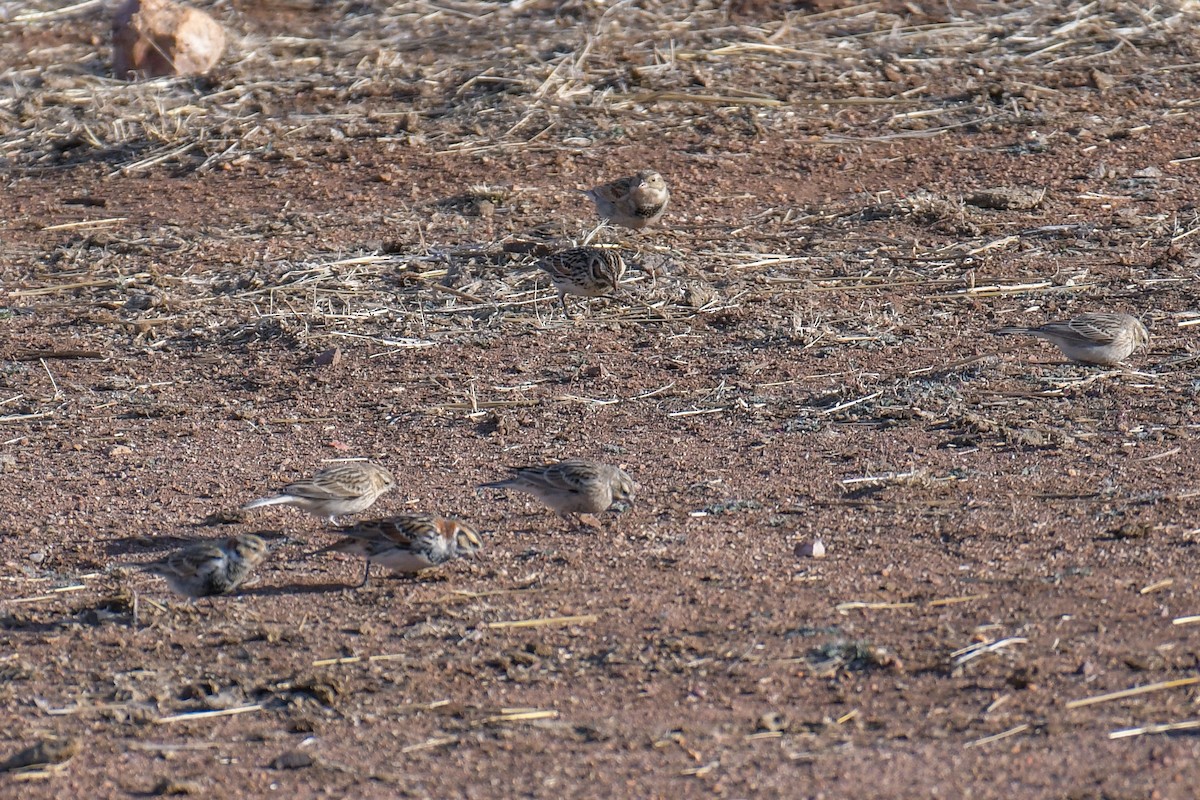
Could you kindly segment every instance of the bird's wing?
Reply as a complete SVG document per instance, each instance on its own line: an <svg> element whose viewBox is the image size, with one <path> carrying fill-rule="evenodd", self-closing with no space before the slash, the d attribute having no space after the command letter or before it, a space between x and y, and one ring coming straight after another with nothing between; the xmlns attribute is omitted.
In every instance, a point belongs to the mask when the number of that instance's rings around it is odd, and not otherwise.
<svg viewBox="0 0 1200 800"><path fill-rule="evenodd" d="M562 253L555 253L539 260L535 266L553 277L560 277L564 275L568 264Z"/></svg>
<svg viewBox="0 0 1200 800"><path fill-rule="evenodd" d="M429 537L439 535L434 521L431 517L421 514L404 514L389 518L362 522L349 528L337 531L350 540L354 540L375 552L396 548L409 549L418 546L420 541Z"/></svg>
<svg viewBox="0 0 1200 800"><path fill-rule="evenodd" d="M595 198L602 199L615 203L629 196L635 184L635 178L622 178L593 188L590 192Z"/></svg>
<svg viewBox="0 0 1200 800"><path fill-rule="evenodd" d="M548 467L541 471L540 475L541 483L555 489L576 493L584 491L587 485L596 481L601 477L599 468L589 462L573 460L568 460Z"/></svg>
<svg viewBox="0 0 1200 800"><path fill-rule="evenodd" d="M165 562L167 569L180 576L195 576L200 577L209 575L221 568L227 559L226 553L218 546L214 544L202 544L185 548L170 555Z"/></svg>
<svg viewBox="0 0 1200 800"><path fill-rule="evenodd" d="M1122 329L1122 320L1113 315L1105 314L1094 314L1078 317L1063 324L1062 335L1081 344L1102 345L1111 344L1117 337Z"/></svg>
<svg viewBox="0 0 1200 800"><path fill-rule="evenodd" d="M321 481L314 478L295 482L287 485L280 490L280 494L316 500L338 499L345 498L347 494L343 487L334 486L330 481Z"/></svg>

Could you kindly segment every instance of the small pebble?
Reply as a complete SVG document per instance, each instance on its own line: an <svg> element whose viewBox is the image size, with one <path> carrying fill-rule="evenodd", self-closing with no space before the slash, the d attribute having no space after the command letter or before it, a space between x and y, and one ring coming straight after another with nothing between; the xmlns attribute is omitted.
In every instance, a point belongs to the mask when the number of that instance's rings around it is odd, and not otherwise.
<svg viewBox="0 0 1200 800"><path fill-rule="evenodd" d="M822 540L818 538L810 542L806 542L802 543L796 547L796 555L800 557L813 558L824 558L826 554L826 549Z"/></svg>
<svg viewBox="0 0 1200 800"><path fill-rule="evenodd" d="M315 366L335 366L339 364L342 358L342 352L340 348L335 346L322 352L315 357L314 362Z"/></svg>

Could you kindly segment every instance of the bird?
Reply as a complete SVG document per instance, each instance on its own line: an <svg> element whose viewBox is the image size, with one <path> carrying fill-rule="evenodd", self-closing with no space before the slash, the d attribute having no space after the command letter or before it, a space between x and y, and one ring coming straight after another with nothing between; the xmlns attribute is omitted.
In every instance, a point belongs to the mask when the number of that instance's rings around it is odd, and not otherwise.
<svg viewBox="0 0 1200 800"><path fill-rule="evenodd" d="M399 574L414 574L460 557L476 558L483 545L478 532L461 520L420 513L406 513L386 518L360 522L348 528L337 529L343 538L331 545L316 551L312 555L334 552L363 556L366 560L366 567L360 587L367 585L371 563L379 563Z"/></svg>
<svg viewBox="0 0 1200 800"><path fill-rule="evenodd" d="M565 519L578 521L579 514L598 514L610 508L615 501L632 503L636 495L637 485L623 469L582 458L569 458L553 464L510 468L514 475L503 480L482 484L480 488L515 489L534 496Z"/></svg>
<svg viewBox="0 0 1200 800"><path fill-rule="evenodd" d="M601 297L610 290L617 291L626 266L620 252L613 248L585 246L558 251L538 261L535 266L549 274L556 289L565 314L571 316L565 299L567 294L583 297Z"/></svg>
<svg viewBox="0 0 1200 800"><path fill-rule="evenodd" d="M261 563L268 553L268 546L260 536L247 534L220 541L206 541L193 543L173 553L164 560L131 565L165 578L172 590L193 599L229 594L242 584L254 567Z"/></svg>
<svg viewBox="0 0 1200 800"><path fill-rule="evenodd" d="M295 482L282 487L276 495L258 499L242 507L243 512L258 507L281 504L292 505L337 525L337 517L360 513L372 506L379 497L395 486L395 479L389 471L373 462L353 461L336 464L318 471L312 478Z"/></svg>
<svg viewBox="0 0 1200 800"><path fill-rule="evenodd" d="M665 180L661 174L652 170L644 170L634 175L614 180L583 192L594 201L599 217L630 229L640 230L658 221L665 212L670 196Z"/></svg>
<svg viewBox="0 0 1200 800"><path fill-rule="evenodd" d="M1124 313L1088 312L1068 320L1053 321L1037 327L1009 326L992 331L996 335L1026 334L1045 339L1056 345L1068 359L1078 362L1111 367L1117 365L1150 340L1149 330L1136 318Z"/></svg>

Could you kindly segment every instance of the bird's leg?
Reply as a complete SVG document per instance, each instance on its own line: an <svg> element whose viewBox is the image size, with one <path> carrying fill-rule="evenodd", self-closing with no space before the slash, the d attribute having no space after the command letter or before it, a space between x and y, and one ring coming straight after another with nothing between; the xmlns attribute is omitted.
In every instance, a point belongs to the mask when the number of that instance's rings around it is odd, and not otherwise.
<svg viewBox="0 0 1200 800"><path fill-rule="evenodd" d="M562 306L565 317L569 319L574 319L566 300L566 294L563 292L559 292L559 299Z"/></svg>
<svg viewBox="0 0 1200 800"><path fill-rule="evenodd" d="M366 567L364 571L364 575L362 580L357 588L361 588L366 586L369 579L369 575L371 564L370 560L366 560Z"/></svg>
<svg viewBox="0 0 1200 800"><path fill-rule="evenodd" d="M228 614L223 606L219 606L213 596L203 598L207 600L209 613L211 615L215 613L220 616L222 620L228 620L229 618Z"/></svg>

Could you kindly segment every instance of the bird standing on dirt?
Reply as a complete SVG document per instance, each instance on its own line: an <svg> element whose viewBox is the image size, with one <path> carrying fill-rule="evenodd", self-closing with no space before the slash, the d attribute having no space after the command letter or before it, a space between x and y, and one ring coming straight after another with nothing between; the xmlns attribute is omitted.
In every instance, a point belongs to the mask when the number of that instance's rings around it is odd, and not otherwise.
<svg viewBox="0 0 1200 800"><path fill-rule="evenodd" d="M647 170L598 186L584 192L592 199L600 216L604 219L625 227L637 230L647 227L660 219L665 212L670 196L665 180L657 171Z"/></svg>
<svg viewBox="0 0 1200 800"><path fill-rule="evenodd" d="M165 578L174 591L193 599L231 593L248 577L250 573L267 555L268 548L264 540L257 535L247 534L221 541L197 542L181 549L160 561L132 565Z"/></svg>
<svg viewBox="0 0 1200 800"><path fill-rule="evenodd" d="M351 527L337 530L345 538L312 554L335 552L362 556L367 560L361 587L368 582L371 563L379 563L399 574L413 574L461 557L475 558L483 545L478 533L462 521L428 514L408 513L388 518L361 522Z"/></svg>
<svg viewBox="0 0 1200 800"><path fill-rule="evenodd" d="M565 314L571 316L565 298L567 294L583 297L603 297L609 290L616 291L627 268L619 250L608 248L586 246L559 251L539 260L535 266L547 273L556 289Z"/></svg>
<svg viewBox="0 0 1200 800"><path fill-rule="evenodd" d="M1045 339L1056 345L1066 357L1073 361L1104 366L1115 366L1127 358L1141 346L1147 343L1150 337L1148 330L1138 319L1128 314L1100 312L1089 312L1069 320L1055 321L1034 328L1014 326L1002 328L992 332L997 335L1026 334Z"/></svg>
<svg viewBox="0 0 1200 800"><path fill-rule="evenodd" d="M276 495L256 500L242 507L243 511L259 507L279 504L292 505L316 516L325 518L336 526L338 516L354 514L367 510L381 495L395 487L395 479L387 469L373 463L364 461L340 463L321 470L311 478L286 485Z"/></svg>
<svg viewBox="0 0 1200 800"><path fill-rule="evenodd" d="M517 468L513 468L514 475L507 479L483 484L481 488L515 489L532 495L563 517L578 522L581 514L599 514L610 508L615 501L633 503L638 484L621 468L581 458L570 458L554 464Z"/></svg>

